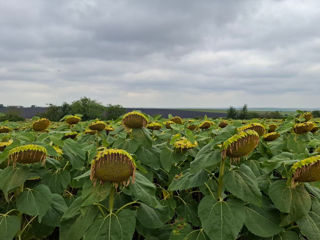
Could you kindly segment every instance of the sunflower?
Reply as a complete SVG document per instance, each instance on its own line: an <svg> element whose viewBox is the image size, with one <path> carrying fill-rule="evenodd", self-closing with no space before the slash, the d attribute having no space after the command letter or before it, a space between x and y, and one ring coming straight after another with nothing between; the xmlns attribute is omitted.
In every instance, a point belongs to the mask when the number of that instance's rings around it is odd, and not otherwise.
<svg viewBox="0 0 320 240"><path fill-rule="evenodd" d="M310 157L295 163L291 168L292 177L292 181L295 182L308 182L319 181L320 179L320 154L316 156Z"/></svg>
<svg viewBox="0 0 320 240"><path fill-rule="evenodd" d="M308 122L300 123L295 124L293 129L296 134L303 134L311 131L314 127L314 123L309 121Z"/></svg>
<svg viewBox="0 0 320 240"><path fill-rule="evenodd" d="M96 130L86 129L84 133L87 134L91 135L95 135L98 131Z"/></svg>
<svg viewBox="0 0 320 240"><path fill-rule="evenodd" d="M181 138L183 139L178 140L174 143L174 147L177 151L181 152L194 148L198 146L198 144L195 140L194 142L195 143L193 143L187 139L185 138Z"/></svg>
<svg viewBox="0 0 320 240"><path fill-rule="evenodd" d="M159 130L163 127L162 126L161 124L156 122L151 122L153 123L149 123L147 126L148 129L153 130Z"/></svg>
<svg viewBox="0 0 320 240"><path fill-rule="evenodd" d="M89 129L93 130L100 131L104 130L106 126L106 123L102 121L96 120L96 121L91 123L88 127L89 127Z"/></svg>
<svg viewBox="0 0 320 240"><path fill-rule="evenodd" d="M228 124L228 122L224 120L220 122L219 125L220 128L225 128Z"/></svg>
<svg viewBox="0 0 320 240"><path fill-rule="evenodd" d="M263 136L265 132L265 128L262 124L258 123L252 123L248 124L237 129L239 132L243 131L252 130L256 131L259 135L259 136Z"/></svg>
<svg viewBox="0 0 320 240"><path fill-rule="evenodd" d="M10 128L5 126L1 126L0 129L0 133L8 133L12 130Z"/></svg>
<svg viewBox="0 0 320 240"><path fill-rule="evenodd" d="M268 133L264 135L263 134L263 139L266 141L272 141L280 137L280 134L276 132L272 132Z"/></svg>
<svg viewBox="0 0 320 240"><path fill-rule="evenodd" d="M112 131L114 131L114 128L112 126L108 125L105 127L105 130L107 135Z"/></svg>
<svg viewBox="0 0 320 240"><path fill-rule="evenodd" d="M32 127L34 131L42 131L46 130L49 126L50 125L50 121L49 120L45 118L40 118L42 119L36 120L37 121L33 122Z"/></svg>
<svg viewBox="0 0 320 240"><path fill-rule="evenodd" d="M63 138L63 139L72 138L70 139L75 139L77 137L78 133L76 132L69 132L65 133L65 134Z"/></svg>
<svg viewBox="0 0 320 240"><path fill-rule="evenodd" d="M127 113L123 116L122 121L123 125L130 129L133 129L146 127L148 121L147 117L143 114L139 112L135 111Z"/></svg>
<svg viewBox="0 0 320 240"><path fill-rule="evenodd" d="M31 163L40 162L43 164L45 164L47 152L46 148L43 147L38 145L30 144L28 145L27 145L16 147L10 150L9 153L8 160L8 164L13 163L13 166L15 166L17 162L20 163L27 164Z"/></svg>
<svg viewBox="0 0 320 240"><path fill-rule="evenodd" d="M170 121L166 121L165 124L166 128L168 129L172 129L171 124L174 124L174 122L169 120Z"/></svg>
<svg viewBox="0 0 320 240"><path fill-rule="evenodd" d="M175 116L173 117L169 120L177 124L183 124L183 122L182 118L178 116Z"/></svg>
<svg viewBox="0 0 320 240"><path fill-rule="evenodd" d="M0 152L3 151L4 151L4 149L8 146L12 144L13 140L11 140L4 142L0 142Z"/></svg>
<svg viewBox="0 0 320 240"><path fill-rule="evenodd" d="M200 129L209 129L213 124L213 122L208 120L206 120L202 122L199 126Z"/></svg>
<svg viewBox="0 0 320 240"><path fill-rule="evenodd" d="M240 160L240 157L246 156L252 152L258 145L259 141L259 136L257 132L253 130L246 130L234 135L225 141L222 146L223 152L222 150L222 155L225 159L226 156L230 157L231 161L236 161Z"/></svg>
<svg viewBox="0 0 320 240"><path fill-rule="evenodd" d="M118 149L104 149L100 151L99 150L94 160L92 161L90 178L95 185L98 180L102 185L104 182L108 182L115 183L116 187L120 184L127 186L130 184L130 179L134 183L136 166L134 161L132 157L129 153L124 150Z"/></svg>
<svg viewBox="0 0 320 240"><path fill-rule="evenodd" d="M277 125L275 124L270 124L268 128L268 132L270 133L271 132L275 132L276 128L277 130Z"/></svg>
<svg viewBox="0 0 320 240"><path fill-rule="evenodd" d="M71 115L66 117L65 116L65 121L69 124L71 125L76 124L81 121L81 117L75 115Z"/></svg>

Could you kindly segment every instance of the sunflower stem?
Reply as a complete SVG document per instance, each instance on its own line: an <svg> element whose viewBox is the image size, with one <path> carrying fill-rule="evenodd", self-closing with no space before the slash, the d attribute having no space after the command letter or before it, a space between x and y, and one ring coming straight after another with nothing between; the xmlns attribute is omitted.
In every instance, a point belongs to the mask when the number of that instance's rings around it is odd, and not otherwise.
<svg viewBox="0 0 320 240"><path fill-rule="evenodd" d="M225 168L225 159L227 158L223 157L222 158L222 159L220 163L219 177L218 180L218 199L219 201L223 201L223 199L221 195L222 195L223 181L224 172Z"/></svg>
<svg viewBox="0 0 320 240"><path fill-rule="evenodd" d="M109 210L111 214L113 212L114 202L114 196L115 190L114 186L112 186L110 191L109 198Z"/></svg>

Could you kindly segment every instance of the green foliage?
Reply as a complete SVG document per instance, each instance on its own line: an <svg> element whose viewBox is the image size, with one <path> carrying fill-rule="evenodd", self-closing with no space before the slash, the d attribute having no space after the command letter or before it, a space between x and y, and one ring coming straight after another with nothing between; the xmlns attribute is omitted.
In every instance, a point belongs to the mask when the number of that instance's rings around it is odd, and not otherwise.
<svg viewBox="0 0 320 240"><path fill-rule="evenodd" d="M219 128L220 119L212 120L214 124L209 130L189 130L187 118L182 125L173 125L172 129L163 128L159 130L139 129L128 130L123 127L118 117L109 121L114 130L107 133L102 131L93 135L83 134L91 122L85 120L73 126L68 125L57 117L46 132L36 133L30 129L30 121L18 123L10 122L5 123L14 130L8 134L2 134L1 139L12 139L13 143L0 152L0 239L20 239L105 240L155 239L164 240L256 240L260 239L279 240L319 239L320 231L320 182L305 183L292 181L290 168L297 162L317 154L315 149L320 147L320 133L309 133L297 136L291 131L296 119L292 116L280 121L264 119L258 122L265 124L276 123L281 136L275 141L265 142L261 138L259 145L251 154L236 161L231 161L222 154L223 143L235 134L242 121L228 121L228 127ZM136 164L135 177L127 187L120 185L115 188L114 183L97 181L94 186L90 179L91 163L101 147L124 149L131 154ZM40 163L7 165L8 153L14 147L33 143L45 147L48 153L44 167ZM51 113L60 111L70 112L75 105L77 113L88 111L87 118L91 118L99 107L90 112L91 105L95 109L97 103L88 99L83 99L76 102L74 106L65 104L64 107L50 106ZM181 151L174 148L174 143L182 138L197 142L198 146L192 149ZM64 139L65 132L78 131L78 136L74 139ZM157 121L162 124L169 119L158 117ZM62 154L56 153L57 146L62 150ZM195 125L204 120L200 119ZM247 112L248 119L251 112Z"/></svg>
<svg viewBox="0 0 320 240"><path fill-rule="evenodd" d="M82 120L87 120L99 118L99 119L103 119L106 108L101 104L97 102L86 97L84 97L79 100L72 102L71 107L70 105L71 110L71 114L79 114L83 115Z"/></svg>
<svg viewBox="0 0 320 240"><path fill-rule="evenodd" d="M24 121L25 120L21 115L21 110L17 107L7 107L4 113L0 115L0 122L7 121L16 122L20 121Z"/></svg>
<svg viewBox="0 0 320 240"><path fill-rule="evenodd" d="M113 105L109 104L106 108L106 119L109 120L115 120L117 119L122 115L126 113L126 109L124 108L120 105Z"/></svg>

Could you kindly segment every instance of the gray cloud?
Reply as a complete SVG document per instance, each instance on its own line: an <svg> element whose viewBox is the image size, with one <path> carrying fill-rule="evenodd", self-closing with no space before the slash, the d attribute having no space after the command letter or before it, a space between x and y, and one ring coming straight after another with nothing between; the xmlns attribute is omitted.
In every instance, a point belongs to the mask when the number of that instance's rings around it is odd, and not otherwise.
<svg viewBox="0 0 320 240"><path fill-rule="evenodd" d="M0 2L0 103L8 105L44 105L48 103L60 104L64 101L72 101L84 95L104 103L120 104L130 107L224 107L231 105L240 106L246 102L249 106L272 107L318 107L318 93L320 89L320 32L318 28L320 3L316 0L302 1L255 1L251 0L239 1L234 0L222 1L205 0L201 1L185 0L168 1L158 0L122 1L86 0L51 1L33 0L28 1L17 0Z"/></svg>

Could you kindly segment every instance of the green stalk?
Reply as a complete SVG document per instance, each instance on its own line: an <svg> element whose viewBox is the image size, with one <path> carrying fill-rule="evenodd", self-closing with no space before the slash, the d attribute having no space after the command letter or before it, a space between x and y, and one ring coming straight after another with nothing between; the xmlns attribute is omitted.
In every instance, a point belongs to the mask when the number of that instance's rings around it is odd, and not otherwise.
<svg viewBox="0 0 320 240"><path fill-rule="evenodd" d="M223 201L223 199L221 195L222 195L223 181L224 172L225 168L225 159L227 158L223 157L220 163L219 177L218 180L218 199L219 201Z"/></svg>
<svg viewBox="0 0 320 240"><path fill-rule="evenodd" d="M114 196L115 190L114 186L112 186L110 191L109 198L109 210L111 214L113 212L114 202Z"/></svg>

